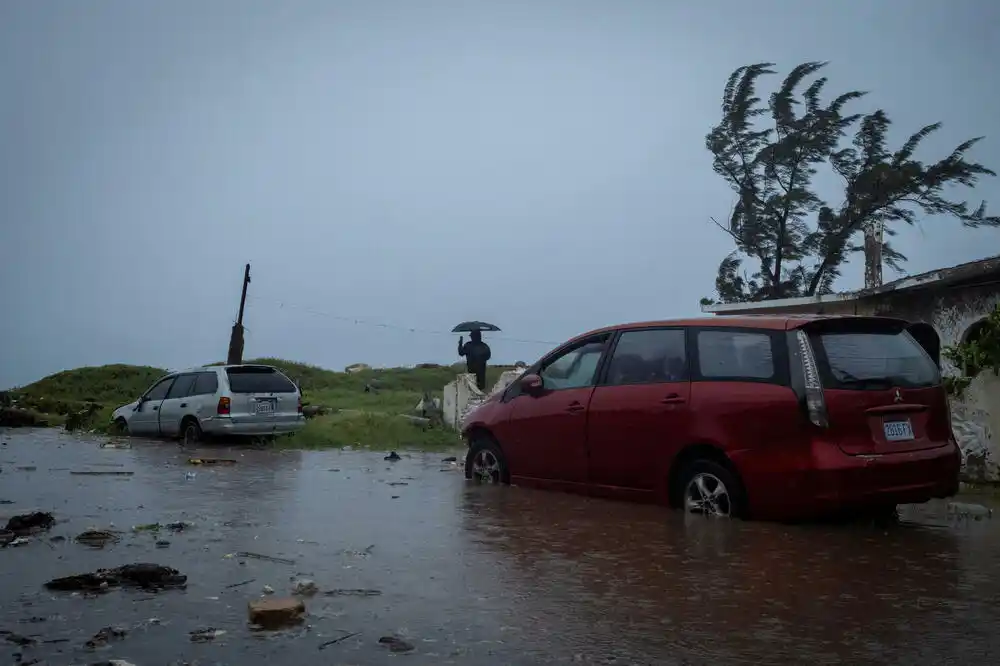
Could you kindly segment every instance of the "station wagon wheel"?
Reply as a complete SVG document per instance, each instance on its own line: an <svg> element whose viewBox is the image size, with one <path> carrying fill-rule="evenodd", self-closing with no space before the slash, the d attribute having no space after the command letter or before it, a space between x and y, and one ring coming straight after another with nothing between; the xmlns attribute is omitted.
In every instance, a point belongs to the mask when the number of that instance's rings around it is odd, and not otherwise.
<svg viewBox="0 0 1000 666"><path fill-rule="evenodd" d="M734 474L717 462L706 460L698 460L691 464L682 476L683 506L686 513L722 518L739 517L743 514L743 503L742 488Z"/></svg>
<svg viewBox="0 0 1000 666"><path fill-rule="evenodd" d="M202 439L202 432L200 426L196 420L192 419L187 419L183 424L181 436L181 442L182 446L196 446Z"/></svg>
<svg viewBox="0 0 1000 666"><path fill-rule="evenodd" d="M504 455L498 445L490 439L482 438L477 438L472 443L466 459L465 471L467 479L473 480L482 483L494 484L509 483L509 476Z"/></svg>

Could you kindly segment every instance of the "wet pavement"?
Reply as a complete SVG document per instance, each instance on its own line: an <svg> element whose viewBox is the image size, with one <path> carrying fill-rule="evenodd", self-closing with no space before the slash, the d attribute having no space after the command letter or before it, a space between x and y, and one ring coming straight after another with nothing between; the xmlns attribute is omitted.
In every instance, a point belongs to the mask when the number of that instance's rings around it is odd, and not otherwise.
<svg viewBox="0 0 1000 666"><path fill-rule="evenodd" d="M100 448L101 440L37 430L0 432L0 519L36 510L53 511L59 523L24 546L0 549L0 631L34 638L35 645L17 646L0 633L0 654L23 663L87 664L122 658L134 664L541 664L913 664L984 663L1000 650L1000 517L975 520L949 514L945 502L907 508L899 526L772 525L687 518L664 509L513 488L466 485L459 467L441 462L442 454L404 454L399 462L384 462L384 451L281 452L226 447L184 453L175 444L134 440L131 449ZM155 592L125 588L94 596L45 590L47 580L137 562L156 562L188 575L187 589ZM320 592L302 598L308 611L303 625L274 633L250 630L246 607L270 586L277 596L289 596L298 579L312 579ZM72 539L88 529L123 530L122 538L99 550ZM84 643L106 626L127 629L94 649ZM134 525L190 522L183 531L132 531ZM234 458L234 465L192 466L186 460L199 456ZM283 558L276 562L236 553Z"/></svg>

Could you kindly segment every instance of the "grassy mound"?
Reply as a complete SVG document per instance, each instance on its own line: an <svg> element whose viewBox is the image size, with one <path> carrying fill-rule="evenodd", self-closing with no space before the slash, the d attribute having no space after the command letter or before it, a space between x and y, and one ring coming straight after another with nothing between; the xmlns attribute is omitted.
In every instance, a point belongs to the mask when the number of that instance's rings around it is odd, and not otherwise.
<svg viewBox="0 0 1000 666"><path fill-rule="evenodd" d="M397 448L418 447L440 448L458 443L457 434L443 427L428 427L403 418L401 414L410 414L426 392L440 398L443 386L462 370L462 366L443 366L408 368L370 369L355 373L334 371L303 363L271 358L262 358L248 361L276 366L301 386L304 404L322 408L325 413L310 419L303 430L278 442L282 446L309 448L351 446ZM52 424L69 423L82 429L106 431L113 409L135 399L166 371L160 368L116 364L97 367L87 367L61 372L10 392L17 404L46 416L45 420ZM492 385L505 367L490 367L487 381Z"/></svg>

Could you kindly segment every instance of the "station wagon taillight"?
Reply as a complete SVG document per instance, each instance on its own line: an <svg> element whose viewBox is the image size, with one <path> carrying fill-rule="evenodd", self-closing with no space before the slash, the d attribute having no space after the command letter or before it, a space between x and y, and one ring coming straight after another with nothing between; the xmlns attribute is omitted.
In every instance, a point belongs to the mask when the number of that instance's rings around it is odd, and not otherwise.
<svg viewBox="0 0 1000 666"><path fill-rule="evenodd" d="M222 415L229 415L231 412L231 401L229 397L220 397L218 402L217 409L217 414Z"/></svg>
<svg viewBox="0 0 1000 666"><path fill-rule="evenodd" d="M297 412L301 414L303 411L303 404L301 394L298 399L297 406Z"/></svg>
<svg viewBox="0 0 1000 666"><path fill-rule="evenodd" d="M801 329L796 332L804 378L807 413L810 420L814 425L824 428L828 426L828 417L822 383L817 364L807 333Z"/></svg>

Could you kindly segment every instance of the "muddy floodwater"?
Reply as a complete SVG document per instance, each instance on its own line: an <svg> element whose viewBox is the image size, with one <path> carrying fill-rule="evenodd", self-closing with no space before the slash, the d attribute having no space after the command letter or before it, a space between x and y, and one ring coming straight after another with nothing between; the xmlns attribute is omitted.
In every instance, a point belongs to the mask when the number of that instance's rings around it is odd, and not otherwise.
<svg viewBox="0 0 1000 666"><path fill-rule="evenodd" d="M58 524L28 543L0 550L0 648L9 663L88 664L120 658L135 664L609 664L988 664L1000 651L1000 517L975 520L950 513L945 502L907 508L899 526L775 525L687 518L664 509L520 489L472 486L442 454L411 453L394 463L383 461L384 451L281 452L219 447L187 452L170 443L133 440L131 449L100 448L101 440L39 430L0 432L0 518L37 510L54 512ZM147 561L173 567L189 577L186 589L151 591L116 588L99 595L47 591L47 579ZM276 632L252 631L246 605L272 587L275 596L288 596L299 579L312 579L320 592L302 597L308 610L303 625ZM121 530L121 540L98 549L73 540L87 529ZM128 630L97 649L85 647L86 640L108 626ZM200 456L233 458L233 465L194 466L187 459ZM187 522L184 531L134 531L133 526ZM407 643L414 649L394 653L386 635ZM208 629L212 638L194 643L190 632ZM36 641L24 647L8 640L18 635Z"/></svg>

